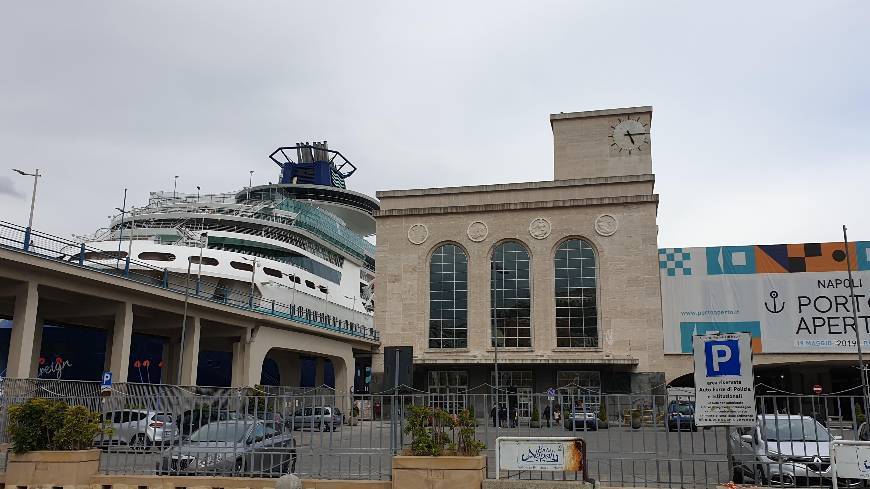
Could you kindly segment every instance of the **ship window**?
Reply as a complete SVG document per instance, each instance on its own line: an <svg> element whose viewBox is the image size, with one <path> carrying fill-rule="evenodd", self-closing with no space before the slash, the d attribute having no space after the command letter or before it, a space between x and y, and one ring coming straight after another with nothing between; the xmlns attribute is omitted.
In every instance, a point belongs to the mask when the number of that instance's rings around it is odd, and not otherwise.
<svg viewBox="0 0 870 489"><path fill-rule="evenodd" d="M201 264L211 266L217 266L219 263L217 259L210 257L202 257ZM200 256L190 256L189 259L190 263L195 264L200 263Z"/></svg>
<svg viewBox="0 0 870 489"><path fill-rule="evenodd" d="M271 268L267 267L263 267L263 272L267 275L280 278L284 275L281 271Z"/></svg>
<svg viewBox="0 0 870 489"><path fill-rule="evenodd" d="M315 289L315 284L311 281L306 279L305 284L308 288Z"/></svg>
<svg viewBox="0 0 870 489"><path fill-rule="evenodd" d="M324 286L318 286L319 291L325 294L328 294L328 288Z"/></svg>
<svg viewBox="0 0 870 489"><path fill-rule="evenodd" d="M127 256L127 252L123 251L95 251L91 252L85 252L83 259L86 260L98 260L121 259L125 259Z"/></svg>
<svg viewBox="0 0 870 489"><path fill-rule="evenodd" d="M300 277L294 275L293 280L296 284L301 284L301 280Z"/></svg>
<svg viewBox="0 0 870 489"><path fill-rule="evenodd" d="M230 266L235 269L246 271L252 271L254 266L250 265L252 264L235 261L231 261Z"/></svg>
<svg viewBox="0 0 870 489"><path fill-rule="evenodd" d="M177 258L173 253L155 252L143 252L138 255L138 258L143 260L160 261L173 261Z"/></svg>

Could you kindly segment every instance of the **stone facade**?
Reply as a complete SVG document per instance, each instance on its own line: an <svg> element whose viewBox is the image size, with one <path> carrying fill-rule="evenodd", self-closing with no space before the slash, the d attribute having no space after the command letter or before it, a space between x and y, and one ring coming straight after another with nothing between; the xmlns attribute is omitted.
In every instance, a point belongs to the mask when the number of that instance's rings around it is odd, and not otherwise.
<svg viewBox="0 0 870 489"><path fill-rule="evenodd" d="M663 382L662 320L657 248L657 202L649 154L612 154L612 126L630 116L651 123L651 108L551 115L554 136L556 181L378 192L382 208L377 214L377 277L375 322L382 335L383 346L414 346L415 388L426 390L426 372L434 370L469 370L469 387L489 382L495 353L491 345L491 258L494 248L505 241L519 242L530 254L531 322L531 348L499 348L499 366L504 371L533 371L535 393L555 385L558 370L600 372L603 391L623 391ZM583 239L595 250L597 283L598 345L593 347L558 347L556 339L555 250L568 239ZM466 253L468 267L468 335L466 348L437 349L429 347L429 271L432 252L445 243L455 244ZM383 371L383 354L373 359L375 385Z"/></svg>

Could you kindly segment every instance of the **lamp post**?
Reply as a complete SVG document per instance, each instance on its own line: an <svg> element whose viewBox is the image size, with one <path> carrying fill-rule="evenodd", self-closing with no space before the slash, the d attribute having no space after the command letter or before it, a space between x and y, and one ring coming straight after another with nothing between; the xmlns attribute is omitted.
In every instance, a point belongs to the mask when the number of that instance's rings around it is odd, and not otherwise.
<svg viewBox="0 0 870 489"><path fill-rule="evenodd" d="M124 195L121 208L115 208L121 212L121 222L119 230L118 243L118 256L116 260L116 268L118 268L120 257L123 237L124 221L126 213L126 202L128 189L126 187L124 190Z"/></svg>
<svg viewBox="0 0 870 489"><path fill-rule="evenodd" d="M201 190L200 186L196 186L197 190L197 201L199 201L200 197L200 190Z"/></svg>
<svg viewBox="0 0 870 489"><path fill-rule="evenodd" d="M131 206L131 230L129 234L128 246L127 255L125 259L125 268L124 275L127 276L129 275L129 270L132 248L133 234L135 227L135 207ZM119 208L115 208L122 212L122 224L121 228L123 231L124 210ZM119 237L119 257L120 253L121 241ZM126 188L125 191L126 194Z"/></svg>
<svg viewBox="0 0 870 489"><path fill-rule="evenodd" d="M252 186L252 176L254 172L254 170L250 170L249 173L249 185L247 191L247 200L250 200L250 190Z"/></svg>
<svg viewBox="0 0 870 489"><path fill-rule="evenodd" d="M252 270L250 286L250 292L249 307L253 310L254 293L255 273L257 265L257 258L256 255L253 259L246 257L242 257L244 260L252 262Z"/></svg>
<svg viewBox="0 0 870 489"><path fill-rule="evenodd" d="M180 386L182 379L182 370L184 354L184 350L186 331L186 324L188 307L189 297L189 280L192 260L188 256L188 262L187 271L185 277L185 289L183 314L179 362L177 372L177 381Z"/></svg>
<svg viewBox="0 0 870 489"><path fill-rule="evenodd" d="M345 296L345 298L351 299L353 300L352 313L352 320L354 324L356 320L356 309L355 311L356 296L351 297L349 296Z"/></svg>
<svg viewBox="0 0 870 489"><path fill-rule="evenodd" d="M24 239L23 248L26 252L29 250L31 238L33 217L35 206L35 200L37 188L38 178L42 176L37 168L34 173L28 173L18 169L12 169L17 173L23 176L30 176L34 177L30 210L29 215L28 225L25 231L25 235Z"/></svg>
<svg viewBox="0 0 870 489"><path fill-rule="evenodd" d="M197 279L196 292L197 297L200 292L203 252L204 247L207 246L208 238L208 233L203 231L200 235L200 249Z"/></svg>
<svg viewBox="0 0 870 489"><path fill-rule="evenodd" d="M499 330L495 320L498 316L496 311L491 319L492 336L494 344L494 386L496 398L496 433L500 425L501 420L500 413L499 396L500 384L498 358L499 338ZM505 276L511 272L501 269L500 265L496 265L496 269L493 272L493 280L495 283L493 302L495 301L498 291L504 289ZM501 276L501 287L499 287L497 277Z"/></svg>

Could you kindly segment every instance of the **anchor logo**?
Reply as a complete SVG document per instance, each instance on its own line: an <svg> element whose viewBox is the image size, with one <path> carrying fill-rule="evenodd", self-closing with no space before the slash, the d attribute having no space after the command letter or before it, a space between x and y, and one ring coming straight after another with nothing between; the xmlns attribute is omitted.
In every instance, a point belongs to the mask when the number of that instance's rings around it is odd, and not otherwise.
<svg viewBox="0 0 870 489"><path fill-rule="evenodd" d="M785 306L785 300L778 306L777 305L778 291L771 291L769 294L772 300L772 304L768 304L765 300L765 307L768 312L776 314L782 312Z"/></svg>

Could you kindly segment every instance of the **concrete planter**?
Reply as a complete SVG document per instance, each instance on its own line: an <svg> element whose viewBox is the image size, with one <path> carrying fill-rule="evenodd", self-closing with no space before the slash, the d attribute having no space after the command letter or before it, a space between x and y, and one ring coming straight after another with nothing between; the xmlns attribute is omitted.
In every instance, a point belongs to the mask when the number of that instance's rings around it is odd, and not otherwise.
<svg viewBox="0 0 870 489"><path fill-rule="evenodd" d="M457 456L426 457L416 456L394 456L392 463L392 477L393 487L405 489L481 489L483 481L486 477L486 456L469 457Z"/></svg>
<svg viewBox="0 0 870 489"><path fill-rule="evenodd" d="M91 477L98 473L101 451L96 449L73 451L38 451L19 454L8 452L5 480L5 484L11 486L90 486Z"/></svg>

